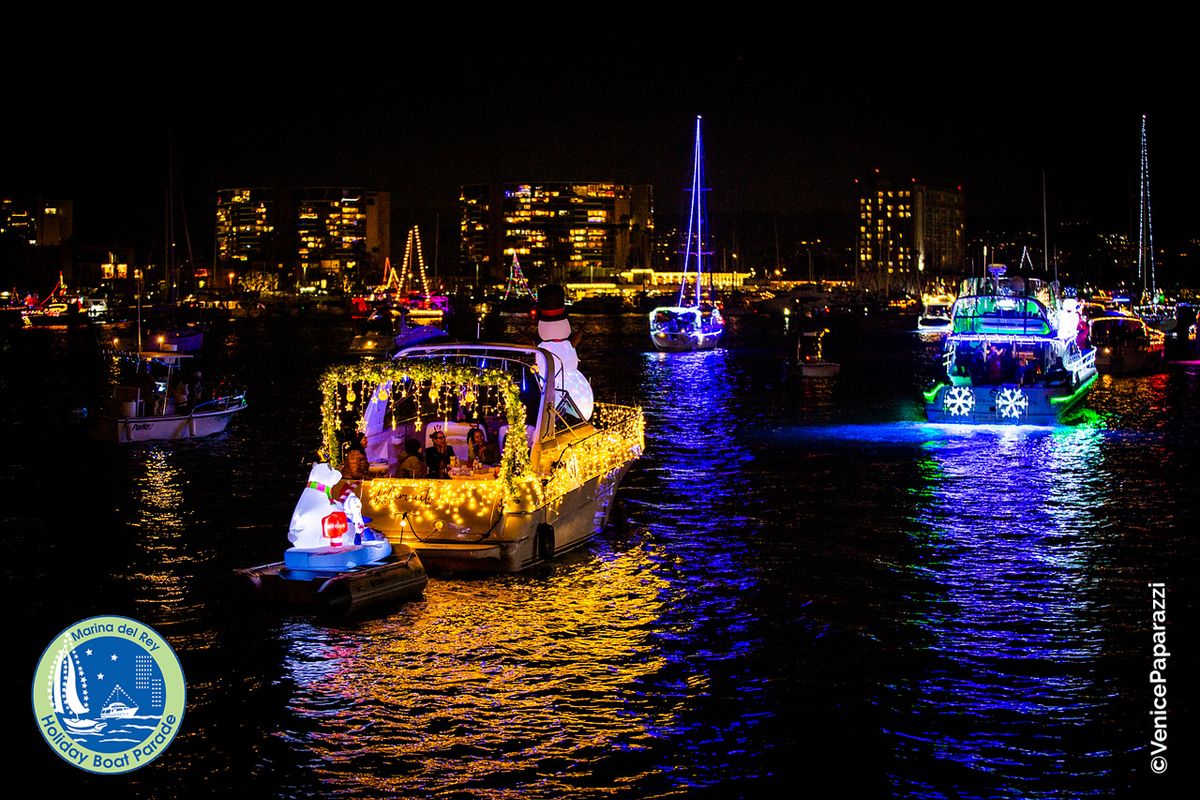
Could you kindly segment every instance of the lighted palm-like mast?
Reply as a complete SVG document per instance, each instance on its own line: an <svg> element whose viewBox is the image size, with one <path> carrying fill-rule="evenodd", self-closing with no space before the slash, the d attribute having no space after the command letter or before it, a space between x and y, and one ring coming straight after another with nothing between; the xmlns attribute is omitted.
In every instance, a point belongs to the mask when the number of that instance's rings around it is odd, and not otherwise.
<svg viewBox="0 0 1200 800"><path fill-rule="evenodd" d="M690 192L690 204L686 236L684 240L682 272L683 276L677 304L682 307L688 286L692 255L695 255L695 303L698 307L701 301L703 257L713 252L704 250L706 217L706 193L710 190L704 186L704 163L701 133L701 115L696 117L696 129L692 175L690 187L686 191Z"/></svg>
<svg viewBox="0 0 1200 800"><path fill-rule="evenodd" d="M1154 265L1148 158L1147 129L1147 115L1143 114L1141 128L1140 173L1138 273L1143 282L1143 293L1149 290L1152 302L1157 295Z"/></svg>

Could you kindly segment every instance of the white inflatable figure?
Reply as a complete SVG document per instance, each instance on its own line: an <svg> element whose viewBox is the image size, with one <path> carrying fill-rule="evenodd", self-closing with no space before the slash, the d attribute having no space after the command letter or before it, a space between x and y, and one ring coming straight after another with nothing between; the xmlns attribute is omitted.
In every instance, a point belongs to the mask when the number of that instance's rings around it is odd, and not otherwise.
<svg viewBox="0 0 1200 800"><path fill-rule="evenodd" d="M578 368L579 361L572 338L572 329L566 314L564 291L559 284L547 284L538 290L537 307L539 347L547 350L556 356L556 388L568 392L585 421L590 419L593 413L594 397L590 383Z"/></svg>
<svg viewBox="0 0 1200 800"><path fill-rule="evenodd" d="M346 515L348 522L347 534L353 544L365 544L374 538L374 531L367 526L369 520L362 517L362 502L353 491L347 489L341 500L341 506Z"/></svg>
<svg viewBox="0 0 1200 800"><path fill-rule="evenodd" d="M341 473L326 463L316 463L311 469L308 482L297 503L289 524L288 538L297 549L317 549L333 544L324 537L323 520L332 513L339 510L332 500L331 493L333 488L341 479Z"/></svg>

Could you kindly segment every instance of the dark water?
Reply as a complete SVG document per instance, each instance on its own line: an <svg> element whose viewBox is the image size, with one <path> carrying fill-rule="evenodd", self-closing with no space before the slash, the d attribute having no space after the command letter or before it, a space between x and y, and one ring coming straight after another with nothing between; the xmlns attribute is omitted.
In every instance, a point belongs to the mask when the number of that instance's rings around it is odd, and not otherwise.
<svg viewBox="0 0 1200 800"><path fill-rule="evenodd" d="M116 448L75 438L64 413L88 399L107 376L82 337L36 332L10 336L3 349L5 588L16 649L5 660L20 767L66 791L107 791L132 796L596 798L833 796L959 798L1169 797L1195 777L1196 601L1200 364L1175 364L1155 377L1100 378L1085 423L1065 429L962 430L924 425L916 399L934 346L921 342L900 319L835 322L826 351L844 370L832 381L804 381L788 368L784 338L737 322L727 350L666 356L648 351L642 316L575 318L587 330L580 357L599 398L641 403L647 412L647 450L621 487L628 526L608 529L588 550L528 575L434 579L422 600L355 623L326 624L304 616L263 616L228 591L232 570L279 559L292 506L308 471L302 459L318 442L317 376L350 340L349 327L333 320L244 320L210 332L203 365L248 387L251 404L225 435L208 440ZM157 628L180 656L189 688L187 713L179 737L151 766L124 776L89 776L66 765L41 741L25 701L37 658L58 630L100 613L130 616ZM1170 642L1168 771L1150 773L1150 582L1166 583Z"/></svg>

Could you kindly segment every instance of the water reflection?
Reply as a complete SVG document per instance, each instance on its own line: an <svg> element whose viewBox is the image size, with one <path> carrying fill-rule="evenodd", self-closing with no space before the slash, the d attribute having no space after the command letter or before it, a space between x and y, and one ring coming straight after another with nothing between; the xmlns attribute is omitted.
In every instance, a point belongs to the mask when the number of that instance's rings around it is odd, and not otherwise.
<svg viewBox="0 0 1200 800"><path fill-rule="evenodd" d="M214 556L205 537L195 535L196 520L183 491L189 481L179 463L181 456L179 450L195 450L182 441L132 446L129 451L135 513L129 524L131 536L136 548L136 560L125 577L132 590L138 616L156 626L169 626L195 619L202 611L204 602L195 589L196 576L206 570L205 564Z"/></svg>
<svg viewBox="0 0 1200 800"><path fill-rule="evenodd" d="M902 795L945 797L926 782L934 776L967 784L988 797L1027 797L1042 785L1059 786L1057 793L1037 790L1039 797L1078 797L1104 793L1114 742L1110 731L1092 733L1109 714L1112 678L1096 670L1104 640L1103 618L1097 615L1091 565L1104 556L1099 509L1112 498L1101 456L1102 432L1089 428L1045 430L965 431L926 443L918 466L924 482L913 492L920 498L911 536L916 543L915 561L906 568L915 578L907 623L923 646L923 668L911 678L889 686L880 701L895 712L889 726L898 763L891 781Z"/></svg>
<svg viewBox="0 0 1200 800"><path fill-rule="evenodd" d="M364 796L391 796L429 791L501 797L555 797L570 794L624 753L647 748L657 721L648 717L635 685L662 668L662 656L654 651L653 632L663 613L667 587L642 546L625 551L578 558L542 575L441 581L430 587L424 602L408 605L395 614L344 631L298 621L282 629L289 647L284 666L297 687L290 706L297 718L292 744L307 751L311 765L326 786Z"/></svg>

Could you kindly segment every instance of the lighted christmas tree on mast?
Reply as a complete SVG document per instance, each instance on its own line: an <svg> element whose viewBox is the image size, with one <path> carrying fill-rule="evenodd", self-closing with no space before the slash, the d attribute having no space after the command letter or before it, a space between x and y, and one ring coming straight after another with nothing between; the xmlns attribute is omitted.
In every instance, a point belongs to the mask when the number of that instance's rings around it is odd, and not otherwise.
<svg viewBox="0 0 1200 800"><path fill-rule="evenodd" d="M536 300L536 295L530 288L528 282L523 273L516 253L514 251L512 262L510 266L507 279L505 292L502 299L507 300L510 294L515 292L518 298L526 294L531 298Z"/></svg>

